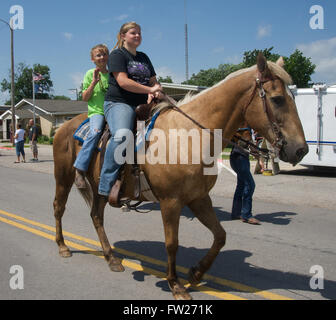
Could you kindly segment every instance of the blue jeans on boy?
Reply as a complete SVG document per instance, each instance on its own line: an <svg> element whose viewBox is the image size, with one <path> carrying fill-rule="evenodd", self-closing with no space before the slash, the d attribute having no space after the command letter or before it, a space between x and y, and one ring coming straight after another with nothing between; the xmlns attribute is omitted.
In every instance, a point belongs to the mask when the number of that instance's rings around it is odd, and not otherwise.
<svg viewBox="0 0 336 320"><path fill-rule="evenodd" d="M120 154L116 154L125 152L126 144L122 151L118 147L123 143L126 138L130 138L129 134L132 134L135 123L136 114L135 113L134 108L124 103L119 102L105 101L104 104L104 110L105 118L109 126L109 129L112 135L109 143L106 148L103 166L101 171L100 180L98 191L100 195L108 196L112 187L117 179L121 165L119 159L121 158Z"/></svg>
<svg viewBox="0 0 336 320"><path fill-rule="evenodd" d="M93 114L89 119L90 129L88 137L84 141L82 148L78 154L74 166L77 169L86 172L88 169L91 159L93 153L96 149L98 143L101 136L104 125L104 116L99 114Z"/></svg>
<svg viewBox="0 0 336 320"><path fill-rule="evenodd" d="M243 155L239 153L233 152L230 156L230 164L232 168L237 174L237 184L234 196L231 214L233 218L238 218L239 216L244 219L248 219L252 217L252 199L255 188L255 183L252 175L250 171L250 162L248 156Z"/></svg>

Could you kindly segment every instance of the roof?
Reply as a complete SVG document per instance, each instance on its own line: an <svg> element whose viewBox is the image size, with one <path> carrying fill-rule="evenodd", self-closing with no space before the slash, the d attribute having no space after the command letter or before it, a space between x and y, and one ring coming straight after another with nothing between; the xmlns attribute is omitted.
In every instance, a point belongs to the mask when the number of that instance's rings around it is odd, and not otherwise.
<svg viewBox="0 0 336 320"><path fill-rule="evenodd" d="M18 119L27 119L32 117L33 115L32 111L28 110L15 110L15 118ZM10 109L0 115L0 120L2 120L9 116L10 114L10 117L12 113Z"/></svg>
<svg viewBox="0 0 336 320"><path fill-rule="evenodd" d="M199 93L200 92L208 87L189 85L170 83L161 83L162 87L163 88L165 93L170 96L177 100L181 99L182 98L189 92Z"/></svg>
<svg viewBox="0 0 336 320"><path fill-rule="evenodd" d="M87 102L83 101L69 100L57 100L39 99L35 101L35 108L36 108L45 113L50 115L54 115L79 114L87 112ZM33 99L22 99L15 107L18 111L21 107L29 105L29 106L33 107Z"/></svg>
<svg viewBox="0 0 336 320"><path fill-rule="evenodd" d="M4 113L12 107L9 106L0 106L0 115Z"/></svg>
<svg viewBox="0 0 336 320"><path fill-rule="evenodd" d="M83 101L67 100L58 100L37 99L35 102L35 110L36 114L41 115L43 114L51 116L62 115L70 115L79 114L87 112L87 102ZM33 117L33 99L23 99L15 105L15 112L16 118L24 119ZM0 119L4 119L6 116L11 115L11 109L9 109L0 116Z"/></svg>

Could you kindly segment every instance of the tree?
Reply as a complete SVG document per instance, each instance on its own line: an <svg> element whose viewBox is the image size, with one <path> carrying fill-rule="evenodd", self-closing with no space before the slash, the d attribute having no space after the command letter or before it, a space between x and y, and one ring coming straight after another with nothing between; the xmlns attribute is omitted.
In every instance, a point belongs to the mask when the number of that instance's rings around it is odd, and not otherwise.
<svg viewBox="0 0 336 320"><path fill-rule="evenodd" d="M302 52L296 49L295 51L289 58L284 56L284 61L285 63L284 68L292 78L293 82L297 87L302 88L308 87L311 80L311 76L314 72L316 65L311 63L311 58L304 57ZM244 58L243 62L246 67L250 67L256 63L256 58L260 50L254 50L250 51L244 52ZM276 62L281 55L272 53L273 47L269 48L262 51L262 52L267 60L271 61Z"/></svg>
<svg viewBox="0 0 336 320"><path fill-rule="evenodd" d="M200 70L200 72L192 75L188 81L183 82L183 84L187 84L199 86L211 86L226 78L231 73L241 69L250 67L256 64L257 55L261 51L267 60L276 62L280 56L279 54L272 53L273 47L262 50L253 50L244 52L243 57L243 62L239 64L221 64L216 68L211 68L207 70ZM283 56L285 63L285 69L293 79L293 83L299 87L308 87L311 80L311 76L314 72L316 66L311 63L311 58L305 58L300 50L296 50L289 58Z"/></svg>
<svg viewBox="0 0 336 320"><path fill-rule="evenodd" d="M167 83L173 83L173 81L171 77L172 76L161 77L160 75L158 78L158 82Z"/></svg>
<svg viewBox="0 0 336 320"><path fill-rule="evenodd" d="M236 71L244 67L243 64L222 64L217 68L213 68L206 70L202 70L197 74L193 74L189 80L182 83L185 84L200 86L205 86L209 87L219 82L225 78L231 73Z"/></svg>
<svg viewBox="0 0 336 320"><path fill-rule="evenodd" d="M250 67L256 64L258 54L261 51L266 59L266 60L276 62L280 56L279 54L275 54L271 52L273 49L273 47L270 48L262 50L258 50L256 49L252 51L248 51L244 52L243 57L243 63L245 68Z"/></svg>
<svg viewBox="0 0 336 320"><path fill-rule="evenodd" d="M294 84L299 88L304 88L309 87L309 83L311 80L311 75L315 72L316 65L311 63L311 58L304 57L302 52L296 49L294 53L288 58L284 57L285 64L284 68L291 76Z"/></svg>
<svg viewBox="0 0 336 320"><path fill-rule="evenodd" d="M66 101L72 100L68 97L63 95L60 95L54 96L53 95L49 97L54 100L68 100Z"/></svg>
<svg viewBox="0 0 336 320"><path fill-rule="evenodd" d="M53 86L53 84L50 78L50 71L49 67L45 65L35 64L33 65L33 69L23 63L19 63L16 68L14 76L15 84L15 91L14 96L15 104L24 98L32 98L33 96L32 73L33 71L42 75L44 79L38 82L41 92L36 92L35 97L37 99L49 99L50 95L49 94ZM3 79L1 83L1 91L3 92L7 91L11 92L11 84L9 80Z"/></svg>

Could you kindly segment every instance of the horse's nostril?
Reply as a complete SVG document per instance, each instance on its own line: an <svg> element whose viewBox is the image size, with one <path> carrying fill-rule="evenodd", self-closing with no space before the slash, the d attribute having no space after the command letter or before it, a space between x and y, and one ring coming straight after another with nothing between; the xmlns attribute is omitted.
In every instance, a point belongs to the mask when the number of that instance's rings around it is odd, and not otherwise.
<svg viewBox="0 0 336 320"><path fill-rule="evenodd" d="M299 160L299 161L306 155L308 151L306 147L302 148L301 148L296 151L296 155Z"/></svg>

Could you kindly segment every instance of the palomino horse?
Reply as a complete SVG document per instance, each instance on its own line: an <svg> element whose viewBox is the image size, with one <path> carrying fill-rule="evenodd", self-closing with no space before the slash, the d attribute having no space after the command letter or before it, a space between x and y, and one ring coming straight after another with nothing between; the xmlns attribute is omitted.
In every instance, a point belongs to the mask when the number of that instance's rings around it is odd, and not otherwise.
<svg viewBox="0 0 336 320"><path fill-rule="evenodd" d="M220 128L225 141L231 139L239 126L245 119L251 128L255 129L278 149L280 158L295 165L301 160L308 150L301 123L298 116L294 99L287 86L291 81L289 76L282 67L280 59L277 63L267 62L263 56L259 54L257 65L234 73L213 87L180 103L180 109L201 125L212 132ZM165 164L146 161L141 167L148 179L154 193L160 204L165 236L165 243L168 256L167 281L175 299L192 299L184 286L180 284L176 272L176 255L178 248L178 234L180 214L183 207L188 206L197 218L213 233L214 239L211 247L208 252L199 262L197 266L191 268L189 274L189 282L193 285L197 284L212 264L226 241L226 233L216 217L209 192L216 182L217 174L205 175L204 170L207 165L200 161L200 163L179 163L179 154L174 164ZM56 241L59 247L59 252L62 257L68 257L72 254L64 242L61 222L69 192L74 182L75 174L73 164L80 147L77 141L73 139L73 133L87 115L83 114L65 123L56 133L53 145L56 186L56 192L54 202L54 213L56 220ZM91 217L102 246L103 253L112 271L124 271L121 260L114 256L103 226L104 209L107 202L106 197L99 196L97 192L99 179L99 152L94 156L87 174L88 186L83 192L91 207ZM170 129L201 130L195 123L176 110L166 110L156 120L155 127L165 133L165 138L169 149L182 146L177 142L172 142L168 133ZM190 155L196 151L185 145L182 149ZM213 144L215 135L207 133L209 138L207 144ZM150 146L157 142L151 141ZM219 150L214 159L219 156Z"/></svg>

